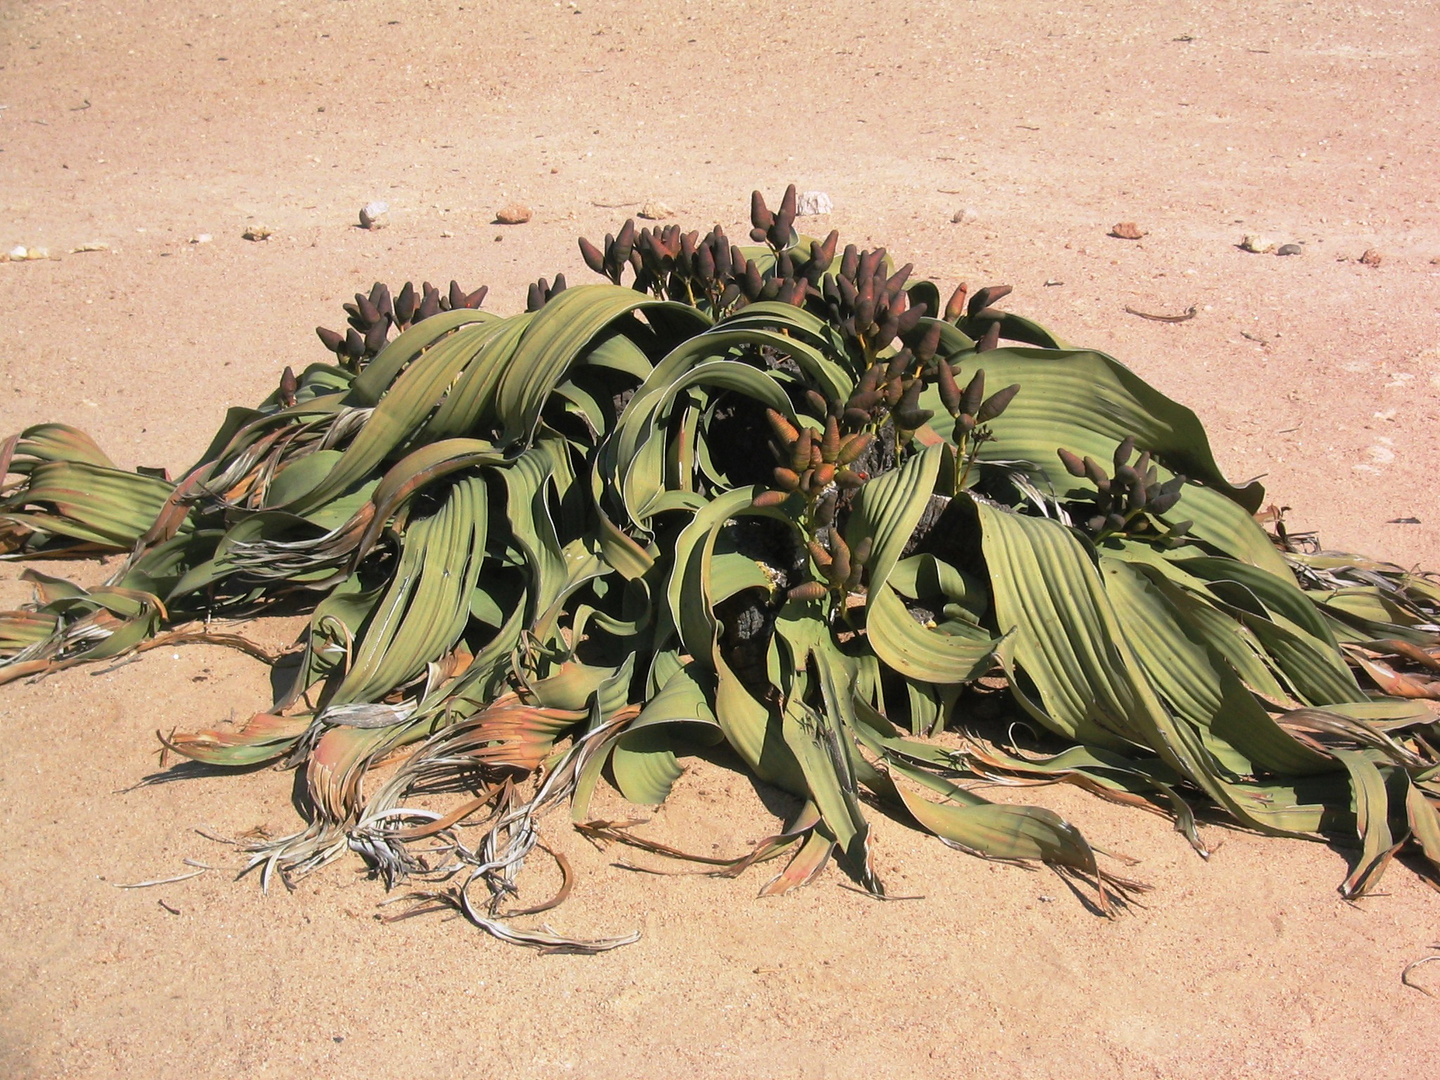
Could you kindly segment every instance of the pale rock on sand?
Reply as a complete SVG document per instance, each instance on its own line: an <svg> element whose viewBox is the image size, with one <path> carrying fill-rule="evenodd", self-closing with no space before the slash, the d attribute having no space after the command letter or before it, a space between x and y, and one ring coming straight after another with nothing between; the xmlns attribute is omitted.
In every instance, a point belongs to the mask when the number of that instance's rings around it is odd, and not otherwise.
<svg viewBox="0 0 1440 1080"><path fill-rule="evenodd" d="M387 202L377 200L368 203L359 210L359 223L361 228L368 230L376 230L388 226L389 222L388 212L390 208Z"/></svg>
<svg viewBox="0 0 1440 1080"><path fill-rule="evenodd" d="M814 216L828 214L833 212L833 203L831 197L825 191L805 191L798 194L796 205L796 216Z"/></svg>
<svg viewBox="0 0 1440 1080"><path fill-rule="evenodd" d="M529 206L518 202L511 202L500 208L496 213L494 220L497 224L510 225L517 225L529 222L532 217L532 212Z"/></svg>

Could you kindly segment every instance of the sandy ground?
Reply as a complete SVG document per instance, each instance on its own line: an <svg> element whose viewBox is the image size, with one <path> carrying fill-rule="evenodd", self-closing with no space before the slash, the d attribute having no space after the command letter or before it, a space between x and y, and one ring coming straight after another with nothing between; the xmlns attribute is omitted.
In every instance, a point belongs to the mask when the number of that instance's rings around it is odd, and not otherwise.
<svg viewBox="0 0 1440 1080"><path fill-rule="evenodd" d="M258 401L288 365L322 357L312 327L340 324L339 304L375 280L489 283L496 311L521 308L526 281L561 270L584 280L574 236L600 237L649 199L668 203L688 225L740 234L751 187L826 190L835 210L805 227L888 248L942 285L1013 283L1012 307L1119 358L1200 413L1232 478L1262 475L1294 529L1319 529L1327 545L1440 567L1440 224L1435 177L1440 169L1440 10L1432 3L959 2L421 2L361 0L61 3L14 0L0 6L0 244L46 247L57 259L0 265L0 433L48 419L84 426L124 464L184 466L204 445L228 404ZM571 934L643 931L641 943L597 958L542 956L502 945L457 920L377 921L383 890L349 861L270 897L220 871L158 889L120 890L114 884L181 874L186 856L231 866L236 856L193 830L291 829L290 775L264 771L133 788L156 767L154 730L214 724L267 703L264 669L221 651L189 648L105 672L82 669L0 692L0 1076L999 1076L1250 1077L1433 1074L1438 1000L1401 985L1400 970L1440 940L1440 897L1399 865L1363 904L1338 899L1344 851L1206 828L1217 853L1203 864L1164 821L1060 790L1039 793L1098 843L1142 860L1133 872L1156 887L1143 908L1108 922L1086 912L1055 875L983 863L881 818L878 864L902 902L869 901L833 869L797 895L758 901L760 880L634 874L551 820L547 832L581 871L576 894L550 921ZM654 822L657 833L693 849L737 852L775 822L743 777L698 763ZM1246 232L1304 247L1288 259L1238 250ZM388 230L353 228L357 208L375 198L391 203ZM535 210L527 226L491 225L495 208L518 199ZM0 568L0 601L27 596L12 566ZM1197 316L1172 325L1126 315L1126 307ZM1138 243L1106 237L1119 220L1148 231ZM1440 964L1417 975L1440 994Z"/></svg>

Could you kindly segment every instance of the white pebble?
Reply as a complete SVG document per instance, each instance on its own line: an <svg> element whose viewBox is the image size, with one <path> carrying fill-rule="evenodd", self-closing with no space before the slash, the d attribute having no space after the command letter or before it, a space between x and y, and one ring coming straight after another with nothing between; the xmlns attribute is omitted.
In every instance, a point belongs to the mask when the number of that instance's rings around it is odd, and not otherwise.
<svg viewBox="0 0 1440 1080"><path fill-rule="evenodd" d="M376 200L366 204L359 212L359 219L361 227L367 229L379 229L388 225L388 216L389 206L387 202Z"/></svg>
<svg viewBox="0 0 1440 1080"><path fill-rule="evenodd" d="M808 191L798 194L796 209L797 216L810 216L828 214L833 211L833 202L828 193L821 191Z"/></svg>

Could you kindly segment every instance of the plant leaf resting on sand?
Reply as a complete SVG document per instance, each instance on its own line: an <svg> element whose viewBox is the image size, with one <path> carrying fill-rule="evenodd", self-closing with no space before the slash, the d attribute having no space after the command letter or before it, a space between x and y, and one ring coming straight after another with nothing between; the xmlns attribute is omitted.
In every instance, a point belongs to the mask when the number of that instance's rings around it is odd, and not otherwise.
<svg viewBox="0 0 1440 1080"><path fill-rule="evenodd" d="M796 235L793 186L775 212L754 194L752 244L630 223L580 254L607 283L567 288L563 277L531 285L526 312L505 318L480 310L485 291L377 287L348 306L347 332L318 331L338 360L291 372L257 409L232 409L202 460L179 479L118 469L83 432L45 423L0 444L0 550L15 558L120 552L125 558L103 586L89 589L31 570L37 602L0 616L0 682L176 641L207 640L258 650L214 621L302 604L311 614L272 708L237 729L170 736L169 748L210 765L303 767L310 820L301 832L252 845L253 864L289 879L355 849L391 883L416 879L498 937L540 947L600 951L633 938L581 941L512 925L514 901L517 870L539 844L538 817L561 802L589 835L680 855L588 813L604 770L634 803L663 802L695 746L725 742L756 776L801 800L788 828L715 872L736 875L761 860L784 859L766 894L810 881L833 854L864 888L882 896L864 806L877 803L962 850L990 858L1045 863L1090 888L1105 911L1139 887L1106 871L1080 831L1048 809L987 801L977 786L1063 782L1168 814L1203 855L1192 805L1269 834L1359 840L1344 894L1363 894L1400 850L1440 864L1440 725L1427 701L1440 697L1440 589L1432 577L1353 557L1301 551L1255 524L1263 491L1224 480L1198 419L1104 354L1068 347L1044 327L994 306L1008 287L941 294L885 254ZM1045 734L1028 752L972 735L1003 695ZM472 797L442 814L430 796L463 789ZM948 724L970 737L932 740Z"/></svg>

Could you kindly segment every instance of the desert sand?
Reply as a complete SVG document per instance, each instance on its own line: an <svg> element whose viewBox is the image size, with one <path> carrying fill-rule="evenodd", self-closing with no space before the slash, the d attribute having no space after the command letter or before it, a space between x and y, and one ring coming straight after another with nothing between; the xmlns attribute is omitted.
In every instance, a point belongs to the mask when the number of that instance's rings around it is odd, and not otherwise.
<svg viewBox="0 0 1440 1080"><path fill-rule="evenodd" d="M941 285L1013 284L1007 306L1050 325L1067 340L1112 353L1201 416L1229 477L1261 476L1292 531L1318 530L1324 545L1440 569L1440 194L1440 11L1433 3L961 2L903 5L850 2L220 0L216 3L11 1L0 7L0 245L47 249L51 258L0 264L0 435L49 419L85 427L121 464L185 467L203 448L229 405L260 401L284 369L325 357L312 328L343 323L340 304L376 280L490 285L492 310L522 309L526 283L559 270L585 281L575 237L599 238L648 202L666 204L686 226L743 236L750 189L826 191L834 210L802 227L889 250ZM1165 820L1055 788L1035 792L1154 887L1140 906L1110 921L1093 915L1053 873L982 862L876 815L877 864L900 901L872 901L833 866L809 889L757 900L763 872L736 880L634 872L654 857L591 847L557 815L545 831L579 871L574 897L546 919L577 936L642 931L639 943L598 957L536 955L439 915L385 923L384 890L353 857L266 897L253 877L233 881L238 854L199 835L293 830L292 774L264 770L136 786L158 770L156 731L223 724L269 703L265 669L239 654L195 646L105 670L82 668L0 690L0 1076L735 1077L1307 1077L1433 1075L1440 1000L1401 984L1402 969L1440 944L1440 896L1402 864L1362 903L1339 898L1345 849L1204 826L1214 856L1203 862ZM750 782L721 764L696 761L649 828L687 849L738 854L777 822ZM18 564L0 565L0 607L29 598ZM372 199L390 204L388 228L359 230L356 211ZM162 888L114 886L187 873L186 857L218 868ZM1245 234L1302 248L1296 257L1240 250ZM517 200L533 208L527 225L493 225L496 209ZM246 632L281 645L297 625L269 622ZM85 562L59 568L93 582L105 567ZM1172 324L1129 315L1130 309L1196 317ZM1146 233L1134 242L1106 235L1122 220ZM536 867L533 898L549 895L552 871ZM1440 963L1414 977L1440 995Z"/></svg>

